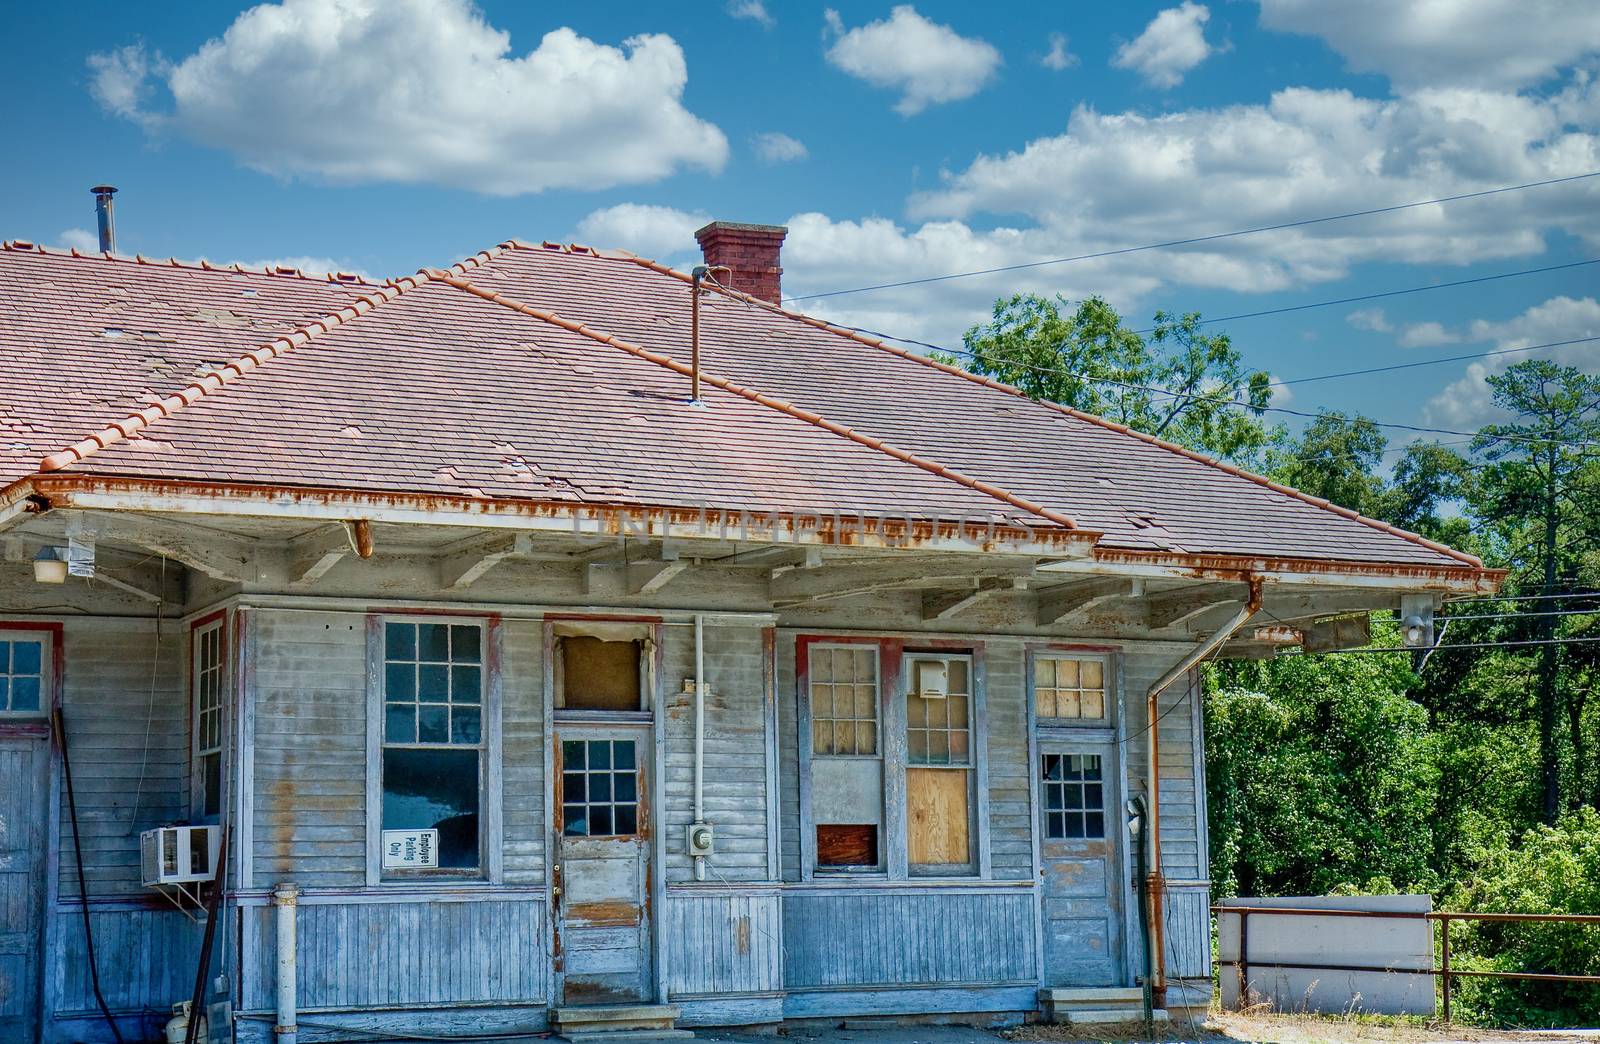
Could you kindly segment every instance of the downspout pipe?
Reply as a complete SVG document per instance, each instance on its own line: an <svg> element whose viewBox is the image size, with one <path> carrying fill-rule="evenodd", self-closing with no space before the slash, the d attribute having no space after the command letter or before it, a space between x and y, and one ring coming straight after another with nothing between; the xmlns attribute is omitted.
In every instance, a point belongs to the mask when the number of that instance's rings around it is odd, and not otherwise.
<svg viewBox="0 0 1600 1044"><path fill-rule="evenodd" d="M699 824L704 822L704 796L703 792L705 724L704 708L705 684L704 659L704 616L697 613L694 618L695 657L694 712L693 823ZM694 877L698 882L706 879L705 857L697 854L694 858Z"/></svg>
<svg viewBox="0 0 1600 1044"><path fill-rule="evenodd" d="M296 918L299 887L290 883L281 883L272 890L272 902L276 910L276 1020L275 1031L277 1044L297 1044L297 975L296 952Z"/></svg>
<svg viewBox="0 0 1600 1044"><path fill-rule="evenodd" d="M1151 684L1146 693L1146 731L1148 754L1146 793L1148 809L1148 842L1151 864L1148 870L1146 892L1150 944L1153 950L1153 991L1156 1006L1165 1007L1166 972L1163 862L1161 844L1160 809L1160 790L1159 695L1170 685L1208 657L1224 643L1261 608L1262 582L1258 577L1249 580L1249 595L1246 603L1224 625L1189 652Z"/></svg>

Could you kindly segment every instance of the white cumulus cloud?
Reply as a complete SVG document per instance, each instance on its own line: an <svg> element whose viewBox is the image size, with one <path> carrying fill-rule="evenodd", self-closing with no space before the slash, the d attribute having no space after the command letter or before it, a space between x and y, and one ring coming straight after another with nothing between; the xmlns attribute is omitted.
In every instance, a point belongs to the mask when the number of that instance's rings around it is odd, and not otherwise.
<svg viewBox="0 0 1600 1044"><path fill-rule="evenodd" d="M80 228L69 228L61 232L57 238L62 247L91 253L99 251L99 241L98 232Z"/></svg>
<svg viewBox="0 0 1600 1044"><path fill-rule="evenodd" d="M228 152L246 166L280 176L312 176L339 183L389 182L442 184L502 196L558 188L597 188L656 180L687 166L719 171L729 152L724 133L682 106L687 69L683 52L671 37L654 33L630 37L618 47L597 43L563 27L549 32L526 54L514 55L509 34L492 26L469 0L285 0L252 7L190 56L171 64L134 46L91 56L92 93L108 111ZM149 107L151 84L163 83L172 100L168 110Z"/></svg>
<svg viewBox="0 0 1600 1044"><path fill-rule="evenodd" d="M809 153L804 143L789 135L779 132L766 132L755 136L752 143L757 156L764 162L772 164L799 161L807 158Z"/></svg>
<svg viewBox="0 0 1600 1044"><path fill-rule="evenodd" d="M707 213L689 212L665 206L624 203L591 212L579 222L573 240L599 248L622 248L649 258L666 258L698 250L693 233L711 220Z"/></svg>
<svg viewBox="0 0 1600 1044"><path fill-rule="evenodd" d="M1458 343L1462 340L1460 335L1449 330L1437 321L1428 321L1407 325L1396 341L1402 347L1408 348L1431 347Z"/></svg>
<svg viewBox="0 0 1600 1044"><path fill-rule="evenodd" d="M1054 71L1061 71L1079 65L1079 58L1069 50L1068 39L1065 34L1057 32L1049 34L1049 49L1040 59L1041 64L1045 67Z"/></svg>
<svg viewBox="0 0 1600 1044"><path fill-rule="evenodd" d="M1382 308L1370 308L1354 311L1346 316L1346 321L1351 325L1359 329L1380 333L1392 333L1394 328L1387 318L1386 314Z"/></svg>
<svg viewBox="0 0 1600 1044"><path fill-rule="evenodd" d="M776 20L761 0L729 0L727 10L730 15L736 18L754 21L766 28L771 28L776 24Z"/></svg>
<svg viewBox="0 0 1600 1044"><path fill-rule="evenodd" d="M1546 80L1560 69L1600 51L1600 4L1590 0L1426 0L1420 3L1383 0L1260 0L1262 23L1266 28L1321 37L1357 71L1381 73L1400 85L1455 85L1481 87L1516 87Z"/></svg>
<svg viewBox="0 0 1600 1044"><path fill-rule="evenodd" d="M846 30L839 14L831 8L824 13L829 33L837 37L826 52L826 59L838 69L876 86L900 91L902 95L894 110L905 116L914 115L933 105L969 98L988 84L1003 61L998 50L984 40L960 36L950 27L927 20L910 5L894 6L889 18Z"/></svg>
<svg viewBox="0 0 1600 1044"><path fill-rule="evenodd" d="M1136 71L1153 86L1168 88L1178 85L1186 74L1215 52L1204 36L1204 27L1211 14L1206 6L1186 0L1180 6L1160 11L1138 37L1122 46L1111 60L1114 66Z"/></svg>
<svg viewBox="0 0 1600 1044"><path fill-rule="evenodd" d="M1487 377L1504 372L1509 367L1530 358L1545 358L1591 372L1600 372L1600 340L1557 348L1487 357L1469 364L1464 374L1427 402L1423 412L1429 424L1461 430L1474 430L1486 423L1506 419L1494 406ZM1466 340L1491 343L1495 350L1514 349L1600 335L1600 302L1593 297L1576 298L1563 295L1549 299L1506 321L1477 320L1470 324Z"/></svg>

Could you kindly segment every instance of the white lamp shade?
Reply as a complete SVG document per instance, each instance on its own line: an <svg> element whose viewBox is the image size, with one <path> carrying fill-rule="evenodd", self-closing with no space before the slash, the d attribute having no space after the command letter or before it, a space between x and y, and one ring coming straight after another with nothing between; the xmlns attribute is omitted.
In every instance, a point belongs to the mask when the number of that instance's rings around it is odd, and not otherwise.
<svg viewBox="0 0 1600 1044"><path fill-rule="evenodd" d="M47 584L63 584L68 576L68 563L64 560L55 557L35 559L33 563L35 582Z"/></svg>

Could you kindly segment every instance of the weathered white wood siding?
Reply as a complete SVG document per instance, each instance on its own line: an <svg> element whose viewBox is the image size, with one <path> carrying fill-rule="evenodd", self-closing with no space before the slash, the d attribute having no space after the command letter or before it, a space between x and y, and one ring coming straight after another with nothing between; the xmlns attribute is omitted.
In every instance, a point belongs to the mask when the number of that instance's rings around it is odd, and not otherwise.
<svg viewBox="0 0 1600 1044"><path fill-rule="evenodd" d="M366 779L366 643L363 617L354 614L263 610L256 613L251 656L254 687L254 881L260 884L291 882L306 887L353 887L366 883L365 801Z"/></svg>
<svg viewBox="0 0 1600 1044"><path fill-rule="evenodd" d="M670 999L675 1001L687 997L774 992L782 989L782 927L780 898L777 889L698 887L669 890L663 928L670 936L676 957L664 969Z"/></svg>
<svg viewBox="0 0 1600 1044"><path fill-rule="evenodd" d="M543 882L546 863L544 693L544 628L540 621L510 620L503 625L502 741L504 802L504 873L507 884L530 884Z"/></svg>
<svg viewBox="0 0 1600 1044"><path fill-rule="evenodd" d="M790 991L930 985L982 985L1037 983L1035 900L1031 890L1014 886L997 888L935 887L900 889L843 886L789 890L783 897L784 983Z"/></svg>
<svg viewBox="0 0 1600 1044"><path fill-rule="evenodd" d="M542 1005L548 1002L549 956L546 944L546 905L541 895L486 892L475 894L394 895L370 892L357 896L305 896L298 907L296 933L298 1007L306 1012L380 1008L422 1008L471 1005ZM276 911L267 904L242 909L244 940L241 991L243 1012L268 1012L275 1006Z"/></svg>
<svg viewBox="0 0 1600 1044"><path fill-rule="evenodd" d="M1031 765L1029 758L1024 648L1016 642L991 642L986 645L985 666L987 685L986 713L990 824L988 831L992 876L997 879L1032 880L1034 876L1030 790Z"/></svg>
<svg viewBox="0 0 1600 1044"><path fill-rule="evenodd" d="M1207 870L1200 849L1195 762L1194 723L1198 710L1197 679L1192 673L1166 689L1160 696L1157 725L1161 755L1161 827L1163 871L1169 879L1203 879ZM1124 658L1126 703L1126 741L1129 793L1145 793L1148 761L1145 691L1183 652L1181 646L1151 650L1135 649Z"/></svg>
<svg viewBox="0 0 1600 1044"><path fill-rule="evenodd" d="M168 1011L174 1002L191 994L204 926L174 909L147 909L95 905L90 912L101 989L113 1013L135 1015L151 1010ZM89 977L81 913L75 908L61 908L54 914L59 944L48 971L56 988L56 1020L101 1019ZM64 1039L80 1039L81 1029L56 1031Z"/></svg>
<svg viewBox="0 0 1600 1044"><path fill-rule="evenodd" d="M94 896L139 893L139 832L184 819L188 816L187 628L177 621L163 621L159 641L153 620L98 618L67 621L64 629L62 710L69 736L87 889ZM59 894L65 898L79 895L66 797L62 792L60 825Z"/></svg>
<svg viewBox="0 0 1600 1044"><path fill-rule="evenodd" d="M759 626L707 623L704 630L706 679L710 691L705 704L704 793L706 819L715 826L715 851L708 861L709 881L764 881L768 879L766 687L763 633ZM692 880L692 861L686 854L686 828L692 820L694 718L693 697L683 682L694 678L694 636L692 627L674 626L663 628L666 758L664 785L665 809L657 811L657 828L666 830L668 882Z"/></svg>

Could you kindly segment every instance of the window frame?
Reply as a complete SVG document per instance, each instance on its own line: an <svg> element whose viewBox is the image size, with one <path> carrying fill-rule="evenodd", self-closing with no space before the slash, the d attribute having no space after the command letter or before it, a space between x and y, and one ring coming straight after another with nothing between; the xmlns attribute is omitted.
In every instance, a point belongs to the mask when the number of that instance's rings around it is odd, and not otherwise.
<svg viewBox="0 0 1600 1044"><path fill-rule="evenodd" d="M1025 667L1025 694L1028 721L1038 730L1069 730L1082 735L1085 741L1098 741L1112 739L1118 726L1121 703L1120 689L1121 683L1119 658L1116 650L1100 647L1047 645L1029 647ZM1038 713L1038 665L1041 660L1071 660L1081 662L1096 661L1101 663L1104 699L1104 717L1094 719L1042 717Z"/></svg>
<svg viewBox="0 0 1600 1044"><path fill-rule="evenodd" d="M189 693L188 734L189 774L188 801L191 817L198 822L218 823L226 816L230 794L227 751L231 740L230 687L229 625L226 611L219 611L192 621L189 633L188 680ZM203 760L210 756L218 757L216 812L207 812L205 802L207 786ZM216 707L202 707L202 674L213 671L216 682ZM208 710L216 713L216 744L202 747L202 717ZM217 662L202 669L200 662L206 639L213 634L216 639Z"/></svg>
<svg viewBox="0 0 1600 1044"><path fill-rule="evenodd" d="M390 610L367 615L367 732L366 771L367 805L367 886L407 887L445 879L453 884L497 884L503 881L502 741L501 726L503 636L500 616L493 614ZM476 750L478 754L478 864L475 868L383 869L383 839L384 751L392 747L396 749ZM385 732L387 693L387 625L393 623L475 626L480 630L480 736L476 745L452 743L387 743Z"/></svg>
<svg viewBox="0 0 1600 1044"><path fill-rule="evenodd" d="M801 882L844 882L861 879L923 883L984 881L992 878L988 815L989 805L986 646L981 639L919 638L804 632L795 635L794 657L796 748L799 797L799 870ZM906 699L910 661L917 659L965 659L968 663L970 696L968 711L970 772L969 815L970 863L953 868L913 869L909 863L907 823L907 772L908 762L906 739L907 706ZM812 748L810 649L816 645L871 646L877 650L878 676L878 755L817 755ZM878 841L879 867L820 867L817 863L816 822L812 806L813 761L866 760L882 762L882 819Z"/></svg>
<svg viewBox="0 0 1600 1044"><path fill-rule="evenodd" d="M1091 844L1110 840L1114 816L1108 800L1112 793L1109 758L1103 751L1068 747L1058 744L1054 750L1040 752L1034 769L1040 786L1039 827L1041 840L1046 843L1054 842ZM1075 816L1082 822L1084 832L1076 835L1066 832L1054 837L1050 831L1049 823L1051 815L1061 815L1063 826ZM1081 797L1078 807L1051 809L1049 793L1051 787L1057 787L1063 795L1077 791ZM1074 759L1095 759L1098 776L1091 780L1087 775L1087 765L1081 766L1077 778L1066 775L1070 761ZM1047 775L1046 760L1052 758L1063 759L1063 777L1054 781ZM1087 804L1088 789L1091 785L1100 789L1100 801L1097 807ZM1088 832L1090 815L1100 816L1100 829L1098 834Z"/></svg>
<svg viewBox="0 0 1600 1044"><path fill-rule="evenodd" d="M0 620L0 642L37 641L40 645L40 689L39 710L18 712L7 709L0 712L0 730L6 731L47 729L59 695L61 625L30 622L16 622Z"/></svg>
<svg viewBox="0 0 1600 1044"><path fill-rule="evenodd" d="M886 744L884 703L885 699L883 660L881 649L869 643L859 642L819 641L807 646L807 693L808 725L813 730L810 734L813 751L812 756L834 760L856 760L883 761ZM821 650L848 650L852 652L864 648L870 650L872 656L874 699L873 704L874 752L865 754L859 752L841 753L834 751L819 753L815 751L815 722L819 719L810 711L814 704L812 689L817 683L811 675L810 655ZM857 717L843 718L830 714L825 720L834 723L847 720L858 726L867 719ZM831 679L823 684L837 685L837 680ZM837 709L837 694L835 690L833 707ZM879 838L880 850L883 841Z"/></svg>
<svg viewBox="0 0 1600 1044"><path fill-rule="evenodd" d="M917 649L904 651L900 694L906 749L905 768L908 773L912 769L964 773L967 778L967 813L968 861L961 864L914 863L910 861L910 822L906 821L903 842L907 851L907 873L913 877L971 877L978 868L977 773L979 757L976 721L977 688L975 657L970 653L940 650L934 651ZM964 762L913 762L910 753L912 725L909 720L909 703L916 677L917 662L965 663L967 673L966 712L967 754ZM947 712L945 732L947 745L951 731ZM906 785L907 805L906 813L909 818L909 780Z"/></svg>

